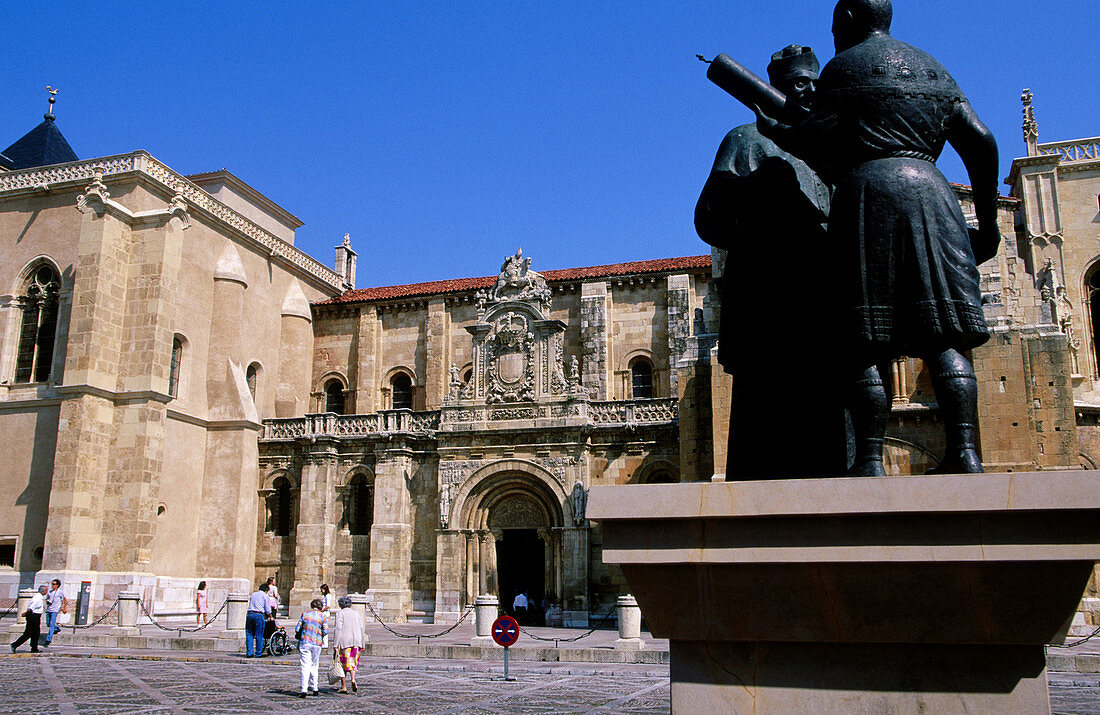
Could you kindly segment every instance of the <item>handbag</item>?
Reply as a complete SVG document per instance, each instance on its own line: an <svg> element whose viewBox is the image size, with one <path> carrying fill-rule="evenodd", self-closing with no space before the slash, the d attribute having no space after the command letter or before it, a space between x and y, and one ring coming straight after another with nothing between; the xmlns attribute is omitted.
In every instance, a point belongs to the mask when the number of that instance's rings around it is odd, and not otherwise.
<svg viewBox="0 0 1100 715"><path fill-rule="evenodd" d="M302 638L304 627L304 623L301 619L296 626L294 633L296 639L300 641Z"/></svg>
<svg viewBox="0 0 1100 715"><path fill-rule="evenodd" d="M345 673L343 668L336 658L336 654L334 652L334 657L332 665L328 673L328 680L330 685L335 684L345 678Z"/></svg>

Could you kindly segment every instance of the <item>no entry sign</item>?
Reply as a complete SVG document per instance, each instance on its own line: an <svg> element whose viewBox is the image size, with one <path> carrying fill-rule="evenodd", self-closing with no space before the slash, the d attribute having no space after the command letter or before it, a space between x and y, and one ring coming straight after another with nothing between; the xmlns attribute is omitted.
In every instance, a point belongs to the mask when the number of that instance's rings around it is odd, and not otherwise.
<svg viewBox="0 0 1100 715"><path fill-rule="evenodd" d="M507 615L502 615L496 619L492 625L492 638L497 644L506 648L516 643L519 636L519 624L515 619Z"/></svg>

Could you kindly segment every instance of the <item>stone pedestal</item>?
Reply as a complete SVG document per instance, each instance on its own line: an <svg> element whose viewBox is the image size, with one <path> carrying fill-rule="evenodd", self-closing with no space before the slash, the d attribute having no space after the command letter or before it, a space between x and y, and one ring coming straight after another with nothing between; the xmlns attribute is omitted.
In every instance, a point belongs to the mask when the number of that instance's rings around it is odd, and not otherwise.
<svg viewBox="0 0 1100 715"><path fill-rule="evenodd" d="M605 562L620 564L654 636L670 639L673 712L855 712L1044 712L1048 710L1044 644L1062 642L1100 549L1100 472L1050 472L592 487L587 516L602 523Z"/></svg>
<svg viewBox="0 0 1100 715"><path fill-rule="evenodd" d="M365 626L367 619L368 608L367 610L368 596L365 594L357 593L355 594L348 594L351 604L351 608L358 612L364 625L364 642L369 643L370 639L365 630Z"/></svg>
<svg viewBox="0 0 1100 715"><path fill-rule="evenodd" d="M226 626L224 631L219 634L219 638L239 638L243 640L249 594L241 592L231 592L227 595L226 614Z"/></svg>
<svg viewBox="0 0 1100 715"><path fill-rule="evenodd" d="M137 626L141 593L133 591L123 591L118 594L118 602L117 611L118 617L117 626L111 629L111 635L138 636L140 632Z"/></svg>
<svg viewBox="0 0 1100 715"><path fill-rule="evenodd" d="M477 645L488 646L494 643L491 633L492 624L496 620L499 610L499 602L497 597L489 594L478 595L475 601L475 634L470 645Z"/></svg>
<svg viewBox="0 0 1100 715"><path fill-rule="evenodd" d="M641 621L641 611L634 596L628 594L617 598L617 618L619 635L615 642L615 648L629 650L640 650L644 648L644 644L640 637Z"/></svg>
<svg viewBox="0 0 1100 715"><path fill-rule="evenodd" d="M24 614L28 608L31 600L37 592L35 589L20 589L17 596L16 611L16 623L8 628L11 633L22 633L25 629L26 620Z"/></svg>

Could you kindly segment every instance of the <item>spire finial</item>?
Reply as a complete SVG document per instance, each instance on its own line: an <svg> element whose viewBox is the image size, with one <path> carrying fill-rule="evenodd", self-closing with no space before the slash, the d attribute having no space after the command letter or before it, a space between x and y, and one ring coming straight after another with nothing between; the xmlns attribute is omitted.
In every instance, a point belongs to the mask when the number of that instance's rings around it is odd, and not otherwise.
<svg viewBox="0 0 1100 715"><path fill-rule="evenodd" d="M346 246L350 246L351 241L350 240L350 235L349 233L345 233L343 239L342 245Z"/></svg>
<svg viewBox="0 0 1100 715"><path fill-rule="evenodd" d="M56 101L56 96L59 90L47 85L45 88L50 95L48 100L49 104L49 109L45 116L46 119L54 120L53 106Z"/></svg>
<svg viewBox="0 0 1100 715"><path fill-rule="evenodd" d="M1023 113L1024 119L1022 127L1025 140L1027 147L1027 156L1033 156L1038 154L1037 146L1038 130L1032 106L1033 96L1029 88L1025 88L1022 93L1021 98L1023 105Z"/></svg>

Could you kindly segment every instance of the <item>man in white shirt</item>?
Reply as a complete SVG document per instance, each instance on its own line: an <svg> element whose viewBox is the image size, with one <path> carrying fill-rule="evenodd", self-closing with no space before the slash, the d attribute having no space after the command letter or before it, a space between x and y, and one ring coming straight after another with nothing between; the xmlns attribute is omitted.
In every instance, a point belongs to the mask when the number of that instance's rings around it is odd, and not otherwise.
<svg viewBox="0 0 1100 715"><path fill-rule="evenodd" d="M24 614L26 623L24 632L16 641L11 644L11 650L13 654L21 644L29 640L31 645L31 653L38 652L41 619L46 607L47 586L42 585L31 599L28 609Z"/></svg>
<svg viewBox="0 0 1100 715"><path fill-rule="evenodd" d="M529 606L528 600L524 592L521 591L517 593L513 602L513 611L517 620L521 625L525 625L527 620L528 604Z"/></svg>
<svg viewBox="0 0 1100 715"><path fill-rule="evenodd" d="M249 600L245 626L246 634L246 657L262 657L263 651L263 636L266 617L271 611L270 602L268 596L268 583L261 583L257 591L252 594Z"/></svg>

